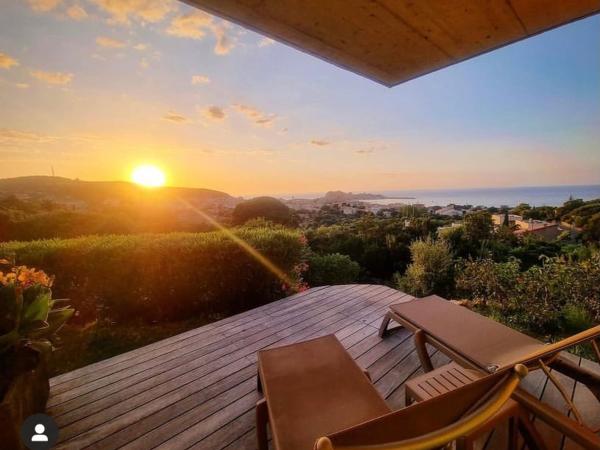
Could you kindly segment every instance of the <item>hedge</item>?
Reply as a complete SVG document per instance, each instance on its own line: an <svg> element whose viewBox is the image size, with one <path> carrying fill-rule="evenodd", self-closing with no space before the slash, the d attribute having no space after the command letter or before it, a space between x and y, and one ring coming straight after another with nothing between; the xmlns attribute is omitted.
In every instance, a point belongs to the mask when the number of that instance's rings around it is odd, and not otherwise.
<svg viewBox="0 0 600 450"><path fill-rule="evenodd" d="M187 318L200 314L230 315L267 303L283 296L295 286L288 286L223 232L219 231L204 233L181 233L93 236L71 239L59 239L0 243L0 258L12 258L17 263L39 268L56 277L53 289L55 297L67 297L85 322L96 318L122 322L132 319L144 319L150 321ZM282 228L258 228L241 228L233 231L282 270L294 283L298 281L297 270L306 246L299 232Z"/></svg>

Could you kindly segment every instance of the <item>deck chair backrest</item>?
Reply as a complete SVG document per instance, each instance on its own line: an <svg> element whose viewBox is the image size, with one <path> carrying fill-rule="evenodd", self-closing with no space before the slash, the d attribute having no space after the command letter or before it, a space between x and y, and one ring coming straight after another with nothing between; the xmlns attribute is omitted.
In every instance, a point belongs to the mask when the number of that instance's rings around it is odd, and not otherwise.
<svg viewBox="0 0 600 450"><path fill-rule="evenodd" d="M315 444L315 450L394 450L435 448L469 434L478 428L493 416L511 396L521 380L527 373L526 367L518 364L514 369L487 376L455 390L364 423L319 439Z"/></svg>

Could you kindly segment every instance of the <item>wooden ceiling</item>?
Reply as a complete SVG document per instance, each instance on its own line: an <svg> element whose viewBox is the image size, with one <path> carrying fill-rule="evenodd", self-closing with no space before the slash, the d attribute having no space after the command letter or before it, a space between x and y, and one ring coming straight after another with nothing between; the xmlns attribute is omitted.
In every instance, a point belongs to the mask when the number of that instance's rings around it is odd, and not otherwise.
<svg viewBox="0 0 600 450"><path fill-rule="evenodd" d="M184 0L188 3L339 66L389 86L395 85L575 20L600 12L600 0Z"/></svg>

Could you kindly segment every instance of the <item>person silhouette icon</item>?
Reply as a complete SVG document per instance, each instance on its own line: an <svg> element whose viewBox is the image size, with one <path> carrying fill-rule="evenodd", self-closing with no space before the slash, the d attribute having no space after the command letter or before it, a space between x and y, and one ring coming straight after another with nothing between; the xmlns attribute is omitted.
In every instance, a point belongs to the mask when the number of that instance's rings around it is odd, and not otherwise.
<svg viewBox="0 0 600 450"><path fill-rule="evenodd" d="M48 437L44 434L45 432L45 426L42 424L37 423L39 424L36 424L34 429L36 434L33 435L31 439L32 442L48 442Z"/></svg>

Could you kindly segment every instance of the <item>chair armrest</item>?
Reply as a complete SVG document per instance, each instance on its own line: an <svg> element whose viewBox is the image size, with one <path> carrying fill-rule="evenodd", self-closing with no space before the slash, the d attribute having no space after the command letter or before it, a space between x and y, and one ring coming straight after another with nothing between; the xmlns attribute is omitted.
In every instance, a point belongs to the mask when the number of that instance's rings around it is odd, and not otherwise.
<svg viewBox="0 0 600 450"><path fill-rule="evenodd" d="M527 375L527 368L518 364L513 371L490 375L450 392L385 415L375 419L317 440L315 450L390 450L435 448L469 434L483 425L499 410L510 397L523 377Z"/></svg>

